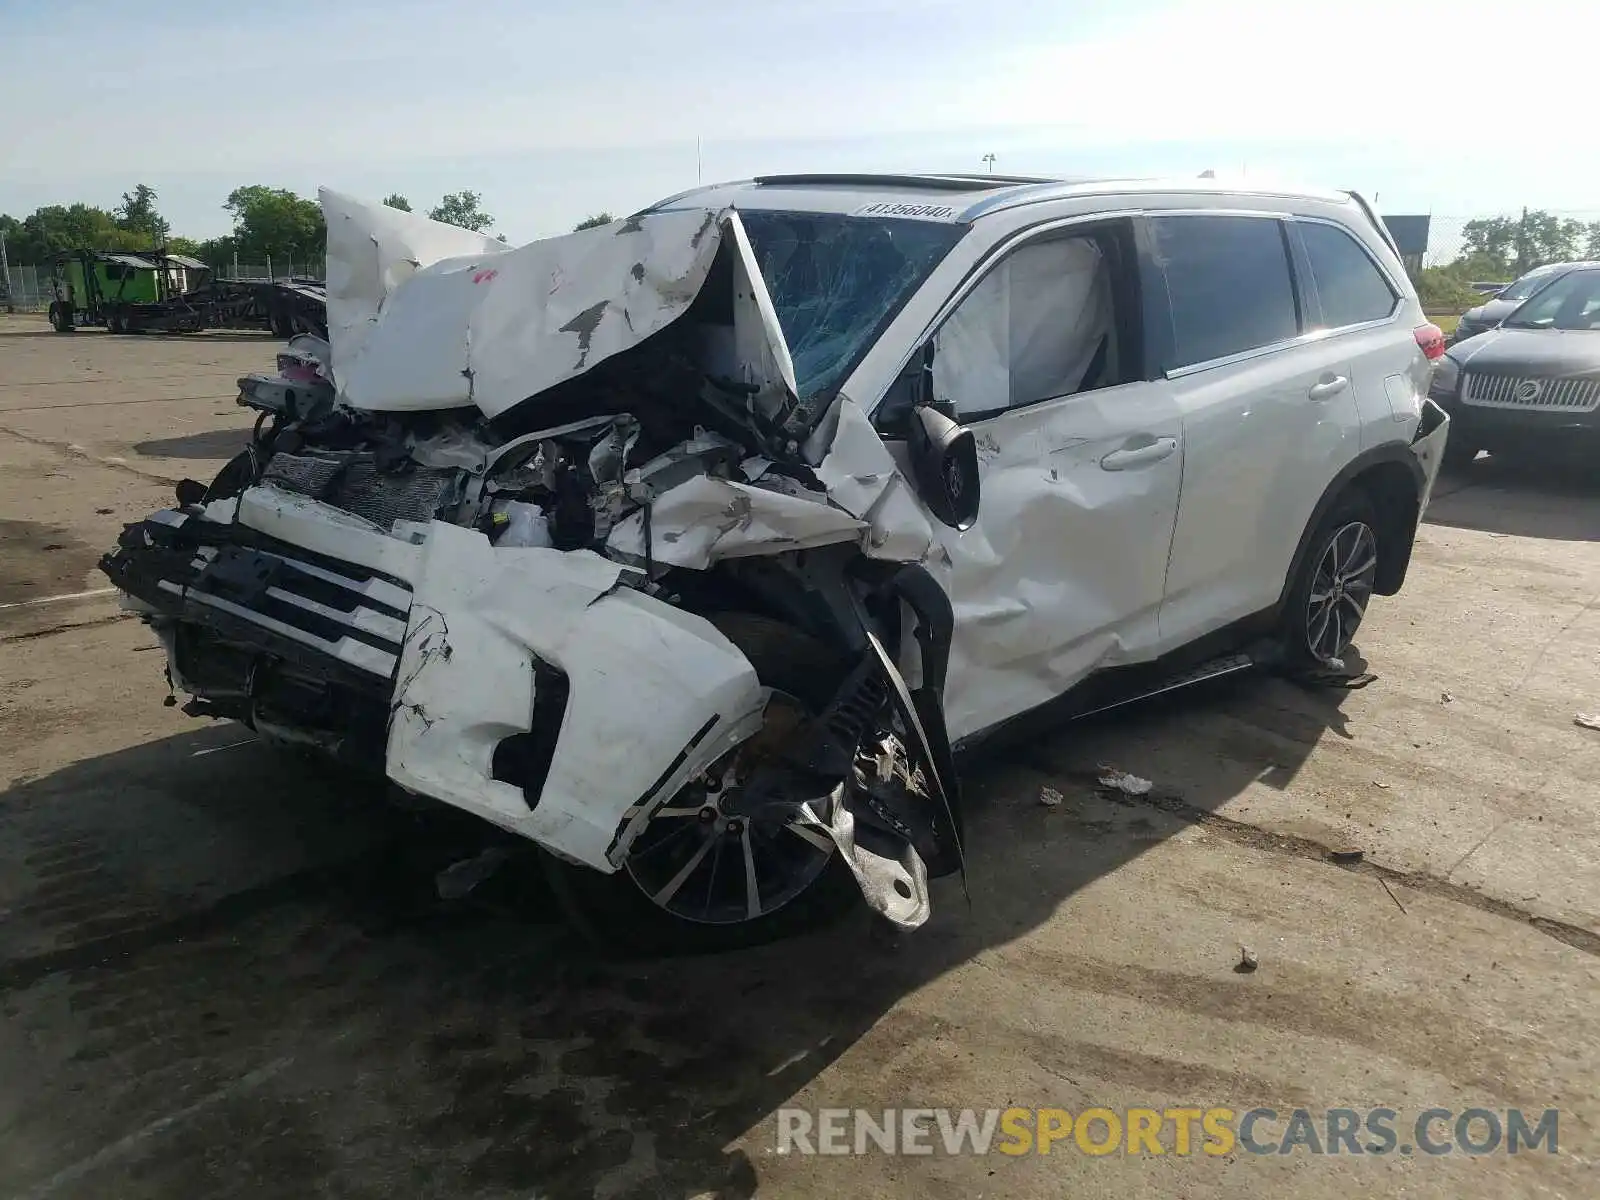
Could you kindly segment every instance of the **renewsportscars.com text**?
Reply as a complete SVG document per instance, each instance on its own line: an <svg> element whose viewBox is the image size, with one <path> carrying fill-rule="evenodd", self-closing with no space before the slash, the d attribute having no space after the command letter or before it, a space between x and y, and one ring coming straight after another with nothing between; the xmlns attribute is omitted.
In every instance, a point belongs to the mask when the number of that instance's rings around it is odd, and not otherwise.
<svg viewBox="0 0 1600 1200"><path fill-rule="evenodd" d="M1023 1155L1038 1154L1223 1156L1241 1152L1259 1155L1481 1155L1558 1152L1559 1110L1430 1108L1408 1113L1385 1107L1275 1110L1266 1108L1194 1107L1112 1109L1092 1106L1076 1113L1057 1107L989 1109L907 1108L874 1110L835 1108L777 1110L777 1153L831 1155Z"/></svg>

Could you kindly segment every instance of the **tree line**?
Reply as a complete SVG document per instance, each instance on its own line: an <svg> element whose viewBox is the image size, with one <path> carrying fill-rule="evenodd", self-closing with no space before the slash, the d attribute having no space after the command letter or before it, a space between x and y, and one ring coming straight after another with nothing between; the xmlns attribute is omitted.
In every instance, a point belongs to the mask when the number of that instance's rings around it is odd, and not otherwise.
<svg viewBox="0 0 1600 1200"><path fill-rule="evenodd" d="M1550 263L1600 259L1600 221L1585 222L1540 210L1524 210L1520 215L1473 219L1463 226L1461 254L1448 264L1422 269L1415 282L1424 306L1437 311L1467 308L1482 302L1483 297L1469 286L1474 281L1508 282L1536 267Z"/></svg>
<svg viewBox="0 0 1600 1200"><path fill-rule="evenodd" d="M220 237L198 240L175 234L156 206L158 194L154 188L140 182L110 210L86 203L42 206L23 218L0 213L0 234L4 235L10 261L20 264L42 264L59 251L147 251L164 247L169 253L186 254L219 268L237 260L258 265L270 259L309 262L323 258L327 232L319 203L288 190L259 184L234 188L222 206L231 219L232 231ZM483 210L480 193L464 190L446 195L425 214L432 219L482 233L492 231L495 218ZM384 198L384 204L402 211L412 212L411 202L397 192ZM607 212L586 219L578 228L608 223L614 218Z"/></svg>

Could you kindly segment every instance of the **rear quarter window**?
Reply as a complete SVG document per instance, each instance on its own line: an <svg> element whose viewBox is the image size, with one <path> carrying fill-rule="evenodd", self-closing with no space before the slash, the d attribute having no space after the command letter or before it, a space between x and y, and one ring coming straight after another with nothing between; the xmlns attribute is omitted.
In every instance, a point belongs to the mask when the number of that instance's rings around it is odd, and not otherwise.
<svg viewBox="0 0 1600 1200"><path fill-rule="evenodd" d="M1176 215L1150 217L1156 260L1165 276L1173 326L1174 351L1169 368L1181 368L1267 346L1299 335L1300 319L1282 222L1276 218L1226 215Z"/></svg>
<svg viewBox="0 0 1600 1200"><path fill-rule="evenodd" d="M1337 328L1385 319L1393 313L1399 298L1386 278L1367 253L1351 235L1335 226L1316 222L1299 222L1298 226L1321 304L1323 325L1328 328Z"/></svg>

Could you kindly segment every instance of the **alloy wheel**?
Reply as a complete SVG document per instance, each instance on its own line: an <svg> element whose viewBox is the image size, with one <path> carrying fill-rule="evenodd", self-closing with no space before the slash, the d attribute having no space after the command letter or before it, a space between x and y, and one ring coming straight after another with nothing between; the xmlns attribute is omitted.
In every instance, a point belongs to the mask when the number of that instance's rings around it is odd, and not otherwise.
<svg viewBox="0 0 1600 1200"><path fill-rule="evenodd" d="M1317 564L1306 606L1306 644L1312 655L1323 662L1337 658L1349 644L1360 624L1373 591L1377 566L1377 544L1375 534L1364 521L1351 521L1336 531L1326 543Z"/></svg>
<svg viewBox="0 0 1600 1200"><path fill-rule="evenodd" d="M784 906L808 889L828 867L836 846L821 828L787 816L751 817L723 811L759 765L770 758L802 726L808 714L796 698L775 690L769 696L763 728L657 809L631 846L624 868L649 901L681 920L693 923L728 925L758 920ZM821 819L829 819L826 796L813 801L811 807Z"/></svg>

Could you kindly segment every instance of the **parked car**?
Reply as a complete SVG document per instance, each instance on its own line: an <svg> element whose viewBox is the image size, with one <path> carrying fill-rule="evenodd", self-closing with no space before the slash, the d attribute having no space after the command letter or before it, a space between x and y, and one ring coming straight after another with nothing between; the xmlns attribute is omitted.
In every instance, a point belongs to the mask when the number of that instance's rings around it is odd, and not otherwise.
<svg viewBox="0 0 1600 1200"><path fill-rule="evenodd" d="M172 686L192 696L186 708L369 766L411 792L462 808L538 843L557 893L581 922L633 947L719 947L774 935L854 897L906 928L928 916L928 878L962 870L962 820L952 753L1052 704L1062 713L1267 662L1335 670L1373 597L1400 589L1449 423L1423 393L1444 337L1425 319L1393 245L1364 201L1345 193L1237 191L1209 182L1034 182L991 176L778 176L693 190L614 224L512 249L482 236L327 192L329 344L298 338L281 375L243 379L243 402L262 410L259 439L209 486L186 480L174 506L130 526L102 566L166 643Z"/></svg>
<svg viewBox="0 0 1600 1200"><path fill-rule="evenodd" d="M1581 263L1553 263L1535 268L1497 292L1492 300L1464 312L1450 338L1451 344L1461 342L1496 326L1528 298L1569 271L1587 264Z"/></svg>
<svg viewBox="0 0 1600 1200"><path fill-rule="evenodd" d="M1591 453L1600 430L1600 263L1575 266L1535 293L1501 322L1498 328L1450 348L1436 366L1429 395L1454 418L1446 462L1455 467L1469 462L1482 450L1546 456L1555 451Z"/></svg>

